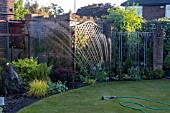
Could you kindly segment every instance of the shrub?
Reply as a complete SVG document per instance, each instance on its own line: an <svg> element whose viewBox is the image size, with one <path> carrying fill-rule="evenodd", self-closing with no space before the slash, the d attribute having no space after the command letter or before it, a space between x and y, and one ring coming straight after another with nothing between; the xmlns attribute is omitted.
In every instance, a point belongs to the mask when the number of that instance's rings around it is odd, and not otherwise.
<svg viewBox="0 0 170 113"><path fill-rule="evenodd" d="M36 68L33 69L31 75L32 75L32 79L45 80L49 80L49 76L48 76L50 73L52 69L52 66L49 66L48 68L47 63L42 63L38 65L37 64Z"/></svg>
<svg viewBox="0 0 170 113"><path fill-rule="evenodd" d="M155 70L154 73L155 77L160 79L160 78L164 77L165 73L163 70Z"/></svg>
<svg viewBox="0 0 170 113"><path fill-rule="evenodd" d="M29 83L30 88L28 93L29 93L30 96L37 97L37 98L45 96L47 93L47 89L48 87L47 82L40 80L33 80L33 81Z"/></svg>
<svg viewBox="0 0 170 113"><path fill-rule="evenodd" d="M96 73L96 80L100 82L107 81L109 79L108 74L108 73L104 71L100 71Z"/></svg>
<svg viewBox="0 0 170 113"><path fill-rule="evenodd" d="M164 65L166 68L170 68L170 55L167 55L164 60Z"/></svg>
<svg viewBox="0 0 170 113"><path fill-rule="evenodd" d="M48 68L47 63L43 63L39 64L37 62L37 60L36 60L31 57L29 60L29 58L21 59L17 60L19 61L13 62L12 62L14 66L16 69L16 71L21 79L25 82L29 82L36 79L41 80L49 80L49 77L48 76L51 70L52 70L52 66L49 66Z"/></svg>
<svg viewBox="0 0 170 113"><path fill-rule="evenodd" d="M80 76L80 80L84 83L88 85L92 85L96 83L96 80L95 79L91 79L87 77Z"/></svg>
<svg viewBox="0 0 170 113"><path fill-rule="evenodd" d="M68 88L65 84L64 82L64 84L60 81L59 81L56 83L54 83L50 81L47 82L48 86L48 94L52 95L55 94L67 91L68 89Z"/></svg>
<svg viewBox="0 0 170 113"><path fill-rule="evenodd" d="M140 80L141 78L139 71L139 68L137 67L130 67L132 68L128 69L128 75L126 75L125 80L127 77L128 81L129 79L132 80Z"/></svg>
<svg viewBox="0 0 170 113"><path fill-rule="evenodd" d="M1 74L3 68L4 67L0 66L0 76Z"/></svg>
<svg viewBox="0 0 170 113"><path fill-rule="evenodd" d="M32 72L37 66L38 65L37 60L33 59L33 57L29 58L21 59L17 59L19 60L15 62L13 61L12 63L14 66L16 70L16 71L21 79L24 81L28 82L32 80L32 78L34 78L31 74Z"/></svg>
<svg viewBox="0 0 170 113"><path fill-rule="evenodd" d="M61 81L63 84L66 80L67 81L67 85L73 81L74 81L74 76L75 76L73 71L72 68L66 68L60 67L58 68L53 70L49 76L50 76L52 82L56 82Z"/></svg>
<svg viewBox="0 0 170 113"><path fill-rule="evenodd" d="M143 70L141 71L141 75L142 79L153 79L154 77L154 73L152 69L145 69L147 70Z"/></svg>

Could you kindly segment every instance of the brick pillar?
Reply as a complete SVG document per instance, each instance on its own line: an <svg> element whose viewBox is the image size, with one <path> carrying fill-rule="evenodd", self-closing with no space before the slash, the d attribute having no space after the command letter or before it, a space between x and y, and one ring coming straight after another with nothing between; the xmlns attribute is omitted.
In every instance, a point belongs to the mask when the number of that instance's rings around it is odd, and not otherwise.
<svg viewBox="0 0 170 113"><path fill-rule="evenodd" d="M13 19L14 15L10 15L14 13L14 0L0 0L0 11L1 15L0 13L0 19L14 20Z"/></svg>
<svg viewBox="0 0 170 113"><path fill-rule="evenodd" d="M156 29L154 31L153 46L153 70L162 70L163 66L163 30L161 28L161 24L156 23L158 24L156 24Z"/></svg>

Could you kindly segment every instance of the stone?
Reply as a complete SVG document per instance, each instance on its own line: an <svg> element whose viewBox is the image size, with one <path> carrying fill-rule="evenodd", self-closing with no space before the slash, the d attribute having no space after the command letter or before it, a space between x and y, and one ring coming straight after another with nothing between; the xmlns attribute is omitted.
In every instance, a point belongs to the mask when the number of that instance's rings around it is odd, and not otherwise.
<svg viewBox="0 0 170 113"><path fill-rule="evenodd" d="M1 86L0 91L1 89L1 95L12 95L21 93L21 81L17 73L16 72L16 71L13 65L12 64L8 64L8 63L4 65L1 73L1 77L0 80Z"/></svg>

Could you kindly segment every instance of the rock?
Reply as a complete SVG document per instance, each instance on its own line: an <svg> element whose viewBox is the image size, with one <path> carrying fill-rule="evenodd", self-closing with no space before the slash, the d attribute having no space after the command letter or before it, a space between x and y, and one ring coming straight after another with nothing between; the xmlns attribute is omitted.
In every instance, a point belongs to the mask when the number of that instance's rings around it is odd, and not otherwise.
<svg viewBox="0 0 170 113"><path fill-rule="evenodd" d="M21 81L18 75L15 70L14 66L12 64L8 64L8 63L4 65L2 71L0 81L1 85L0 89L1 91L1 95L8 95L12 94L12 95L21 93Z"/></svg>

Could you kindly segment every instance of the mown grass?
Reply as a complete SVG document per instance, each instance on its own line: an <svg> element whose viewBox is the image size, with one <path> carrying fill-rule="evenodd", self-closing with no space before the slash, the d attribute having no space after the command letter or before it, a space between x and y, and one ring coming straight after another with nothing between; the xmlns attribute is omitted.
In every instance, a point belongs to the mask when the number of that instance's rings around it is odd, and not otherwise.
<svg viewBox="0 0 170 113"><path fill-rule="evenodd" d="M146 80L144 81L131 81L115 82L111 82L94 85L81 88L68 91L68 92L63 93L52 96L39 101L19 111L18 113L140 113L140 111L133 110L128 108L125 108L119 105L119 102L124 101L135 101L143 103L141 104L150 105L156 107L166 107L167 109L167 106L163 106L158 104L150 103L133 99L125 99L105 100L101 100L101 97L105 95L106 96L116 95L119 96L137 96L154 100L170 103L170 80ZM150 110L143 108L142 109L144 110L148 113L170 113L170 109L169 111L158 111ZM134 107L138 107L140 106L136 106Z"/></svg>

